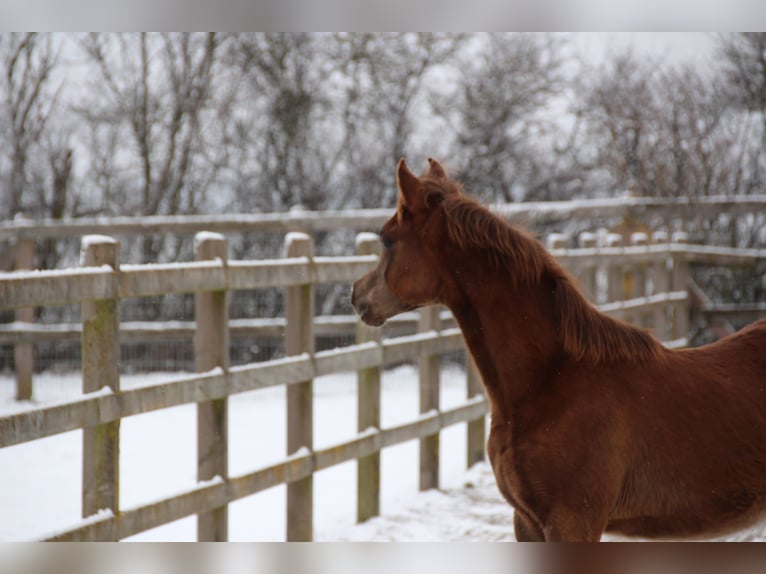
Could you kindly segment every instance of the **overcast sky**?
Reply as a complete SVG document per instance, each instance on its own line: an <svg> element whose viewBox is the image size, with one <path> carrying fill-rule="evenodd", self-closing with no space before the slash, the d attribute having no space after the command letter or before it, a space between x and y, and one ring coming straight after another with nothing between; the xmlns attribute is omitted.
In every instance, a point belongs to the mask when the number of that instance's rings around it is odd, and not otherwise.
<svg viewBox="0 0 766 574"><path fill-rule="evenodd" d="M715 33L703 32L590 32L586 33L576 33L572 35L576 48L587 60L598 63L611 53L620 52L631 47L637 52L661 58L668 58L677 63L687 61L691 62L695 61L702 62L711 57L715 44Z"/></svg>

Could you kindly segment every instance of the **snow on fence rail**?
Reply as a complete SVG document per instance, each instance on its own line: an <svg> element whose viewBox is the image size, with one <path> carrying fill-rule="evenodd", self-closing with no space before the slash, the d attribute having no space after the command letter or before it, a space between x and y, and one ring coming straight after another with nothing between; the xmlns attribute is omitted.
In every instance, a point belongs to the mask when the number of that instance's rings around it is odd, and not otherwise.
<svg viewBox="0 0 766 574"><path fill-rule="evenodd" d="M118 265L116 242L109 238L83 240L83 269L0 274L0 309L79 303L83 304L83 323L76 330L82 339L83 397L77 400L0 417L0 448L83 428L83 522L70 530L50 536L52 540L116 540L197 513L199 540L227 540L227 504L281 483L288 483L287 540L311 540L312 473L349 460L358 459L358 519L364 520L379 513L380 449L411 440L421 440L420 488L438 486L438 431L458 422L468 422L467 464L483 459L486 405L475 369L469 368L468 400L454 409L438 411L438 355L464 348L460 330L443 326L447 318L434 309L420 310L418 334L380 340L380 332L355 321L356 345L314 353L313 285L322 282L350 282L376 264L379 244L367 234L357 244L357 256L336 258L314 257L309 236L289 233L286 259L267 261L227 261L225 238L204 232L195 243L198 262L155 265ZM706 248L681 244L619 246L615 236L608 247L596 247L592 236L586 236L578 249L566 249L561 237L549 239L550 250L580 280L585 291L606 312L651 327L670 346L684 345L688 329L688 265L694 261L762 265L765 255L762 251ZM119 506L119 423L121 418L190 403L198 404L198 485L184 493L135 508L125 509ZM195 292L195 363L198 373L142 388L121 391L116 366L122 329L117 318L119 298ZM288 457L277 464L238 476L227 476L226 398L235 394L276 385L288 386ZM227 350L231 326L226 313L230 290L279 287L286 289L286 316L277 326L285 331L287 358L229 367ZM358 371L359 434L350 441L319 450L312 449L312 382L315 377L343 371ZM411 359L420 359L421 416L408 423L383 429L380 424L380 371L383 366ZM17 323L4 333L24 333ZM33 339L21 339L16 344L29 345Z"/></svg>

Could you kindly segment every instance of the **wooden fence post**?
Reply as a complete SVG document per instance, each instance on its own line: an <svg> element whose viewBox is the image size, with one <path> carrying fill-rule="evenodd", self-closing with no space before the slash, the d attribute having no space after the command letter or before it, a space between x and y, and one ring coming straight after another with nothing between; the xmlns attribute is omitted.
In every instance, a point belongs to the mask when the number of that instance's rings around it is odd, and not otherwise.
<svg viewBox="0 0 766 574"><path fill-rule="evenodd" d="M229 367L228 290L199 292L195 294L195 325L194 339L195 371L206 372L219 366L226 373ZM199 481L206 481L218 476L225 480L228 478L228 405L227 398L197 403L197 410L197 477ZM197 540L206 542L228 541L228 506L224 506L197 515ZM227 242L224 236L216 233L202 232L194 236L195 259L199 261L219 259L226 265L227 261Z"/></svg>
<svg viewBox="0 0 766 574"><path fill-rule="evenodd" d="M587 297L594 303L598 302L597 275L597 267L591 265L578 270L577 276ZM578 237L578 247L582 249L592 249L597 247L597 238L595 234L591 232L583 232Z"/></svg>
<svg viewBox="0 0 766 574"><path fill-rule="evenodd" d="M626 293L626 298L634 298L645 297L647 294L646 286L647 282L647 265L644 263L637 263L631 267L630 273L632 278L630 287L630 291ZM630 242L632 247L648 247L648 237L646 233L642 232L635 232L630 235ZM642 327L646 326L646 318L644 312L639 310L633 317L633 323Z"/></svg>
<svg viewBox="0 0 766 574"><path fill-rule="evenodd" d="M622 266L615 262L611 262L607 270L608 285L607 288L607 302L614 302L624 300L624 272ZM606 246L612 248L621 246L622 238L619 234L609 233L606 237Z"/></svg>
<svg viewBox="0 0 766 574"><path fill-rule="evenodd" d="M16 381L16 400L31 400L33 389L34 355L34 344L25 342L15 343L14 350L14 358ZM33 238L20 237L15 247L15 270L29 270L34 269L35 251L36 243ZM35 321L35 311L33 307L16 309L15 314L15 321L31 323Z"/></svg>
<svg viewBox="0 0 766 574"><path fill-rule="evenodd" d="M659 257L652 266L652 294L658 294L667 293L670 289L669 257L663 256L660 260ZM670 333L669 324L670 314L668 305L656 306L653 315L653 324L655 336L662 341L668 340ZM652 239L652 244L668 244L667 233L661 231L653 232Z"/></svg>
<svg viewBox="0 0 766 574"><path fill-rule="evenodd" d="M118 363L120 356L119 331L119 302L116 292L113 298L83 302L81 306L82 324L82 336L81 341L83 393L91 393L108 386L114 394L120 391ZM116 515L119 511L119 471L120 419L113 422L83 428L83 469L82 492L82 516L88 517L103 509L112 511ZM83 237L80 264L84 267L110 265L115 271L119 271L119 242L109 237L97 235Z"/></svg>
<svg viewBox="0 0 766 574"><path fill-rule="evenodd" d="M674 339L688 338L689 334L689 304L688 299L683 301L677 301L673 306L673 322L672 335ZM687 291L690 277L689 266L684 253L676 253L673 258L673 269L671 281L673 291ZM672 237L673 244L685 244L688 240L688 235L684 232L675 232Z"/></svg>
<svg viewBox="0 0 766 574"><path fill-rule="evenodd" d="M380 515L380 452L357 459L357 522L363 522L372 517ZM358 420L357 431L362 432L371 427L380 429L381 379L381 367L372 367L357 372ZM369 233L359 233L356 240L356 255L381 255L382 247L377 235ZM357 317L356 328L356 343L374 342L381 343L381 329L367 326Z"/></svg>
<svg viewBox="0 0 766 574"><path fill-rule="evenodd" d="M314 290L309 276L305 284L286 288L285 307L286 324L285 333L285 355L295 355L305 353L313 355L314 347L313 325L314 305ZM301 448L313 449L313 380L309 380L287 386L287 455L293 454ZM286 535L287 541L311 541L313 537L313 477L309 476L287 485L287 514ZM313 244L310 236L304 233L291 232L287 236L285 242L286 257L306 257L310 259L313 255Z"/></svg>
<svg viewBox="0 0 766 574"><path fill-rule="evenodd" d="M423 355L419 360L419 392L420 414L439 409L440 385L440 355ZM439 442L440 436L438 432L420 439L419 474L419 490L426 490L439 487ZM421 309L419 318L418 331L423 332L436 331L440 330L440 306L429 306Z"/></svg>
<svg viewBox="0 0 766 574"><path fill-rule="evenodd" d="M472 467L474 464L485 461L486 425L486 417L482 417L473 421L467 422L467 441L466 445L467 463L468 468ZM466 348L467 390L467 396L469 399L484 394L484 389L480 374L469 351Z"/></svg>

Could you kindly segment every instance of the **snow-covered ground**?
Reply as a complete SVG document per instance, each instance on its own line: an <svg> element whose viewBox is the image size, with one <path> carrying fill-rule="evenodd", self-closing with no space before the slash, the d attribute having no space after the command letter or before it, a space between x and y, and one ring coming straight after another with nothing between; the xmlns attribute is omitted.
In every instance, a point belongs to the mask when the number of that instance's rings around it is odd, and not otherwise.
<svg viewBox="0 0 766 574"><path fill-rule="evenodd" d="M81 458L81 431L75 431L0 450L0 541L37 539L74 525L80 520ZM196 409L192 404L122 419L121 428L121 507L130 508L172 495L196 484ZM230 399L229 426L229 466L231 475L244 474L280 460L285 456L285 388L272 388L238 395ZM360 536L352 532L355 521L356 464L352 461L315 474L315 537L319 540L338 540ZM353 373L318 378L315 382L315 447L325 447L356 435L356 379ZM280 486L230 504L230 540L279 541L285 538L285 486ZM382 451L381 512L393 516L406 511L418 497L418 447L416 440ZM384 372L381 414L384 427L411 420L417 416L417 371L407 365ZM77 375L41 374L34 378L35 405L13 402L14 383L11 376L0 377L0 415L76 397L81 384ZM459 424L442 431L441 475L443 488L457 489L465 482L465 424ZM170 541L195 540L196 517L190 517L135 536L133 540ZM441 408L453 407L465 400L465 373L457 367L446 367L442 373ZM179 375L160 374L123 376L120 381L124 389L155 383Z"/></svg>
<svg viewBox="0 0 766 574"><path fill-rule="evenodd" d="M356 465L353 461L315 474L315 539L321 541L514 541L512 509L501 499L488 464L479 464L465 471L465 424L441 431L441 489L420 493L417 489L417 441L411 442L382 451L381 517L355 526ZM36 539L78 523L80 508L81 432L76 431L0 450L0 541ZM128 508L170 495L195 484L196 409L189 405L123 419L121 430L121 506ZM284 388L272 388L230 398L230 474L242 474L281 459L285 452ZM315 384L315 440L317 448L339 442L355 434L356 409L355 378L352 373L319 378ZM230 504L230 539L236 541L284 541L285 519L285 489L283 485ZM417 371L407 365L383 373L382 425L389 426L417 416ZM75 376L41 375L34 381L37 402L57 401L78 391L79 379ZM143 541L182 541L195 539L196 518L190 517L130 538ZM442 371L442 408L459 404L465 398L465 373L450 366ZM13 403L13 379L0 376L0 414L30 407ZM124 376L121 381L124 388L155 383L170 375L155 374ZM766 523L726 539L766 541Z"/></svg>

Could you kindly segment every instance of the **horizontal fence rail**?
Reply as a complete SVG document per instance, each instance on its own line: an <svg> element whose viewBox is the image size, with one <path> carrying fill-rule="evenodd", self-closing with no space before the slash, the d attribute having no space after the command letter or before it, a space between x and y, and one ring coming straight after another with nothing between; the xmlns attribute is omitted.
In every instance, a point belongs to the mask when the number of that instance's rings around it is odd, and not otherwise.
<svg viewBox="0 0 766 574"><path fill-rule="evenodd" d="M231 262L225 267L221 261L133 265L123 265L118 272L107 267L60 271L54 270L0 273L0 309L9 309L74 304L93 299L143 297L204 291L286 287L308 283L351 282L373 267L377 260L376 256L352 256L343 258L317 257L310 261L303 259L292 261L282 259L256 262ZM589 249L552 249L551 253L565 266L572 269L589 266L610 266L617 261L621 264L647 264L665 261L668 256L681 256L686 262L728 266L755 266L759 273L766 268L766 249L736 249L678 244L637 247L604 247Z"/></svg>
<svg viewBox="0 0 766 574"><path fill-rule="evenodd" d="M462 334L455 328L438 333L434 332L390 339L379 344L367 343L336 350L316 352L313 356L303 355L233 367L229 370L228 377L219 371L176 378L149 386L121 391L119 397L105 389L78 400L0 417L0 448L31 441L88 426L110 422L123 418L162 409L235 395L239 393L295 383L325 375L399 363L428 354L441 354L462 349Z"/></svg>
<svg viewBox="0 0 766 574"><path fill-rule="evenodd" d="M203 229L221 233L269 233L284 234L292 231L315 232L321 231L378 229L391 215L391 209L330 210L321 212L297 209L282 213L122 217L93 217L72 219L32 221L23 219L4 222L0 225L0 240L17 240L21 238L45 239L50 238L79 237L92 233L94 229L103 229L116 236L144 235L152 233L194 234ZM543 223L554 223L577 217L600 218L610 217L631 218L654 215L671 216L687 216L692 213L706 216L717 215L723 211L735 215L746 215L766 207L766 194L730 197L718 196L691 198L624 197L617 199L590 199L571 201L531 202L491 205L493 210L506 217Z"/></svg>
<svg viewBox="0 0 766 574"><path fill-rule="evenodd" d="M86 456L83 501L84 520L70 529L49 535L48 540L118 540L191 515L199 515L199 540L226 539L226 508L229 503L280 484L288 483L288 540L311 540L311 476L316 472L354 459L359 462L359 521L378 514L380 450L406 441L421 440L420 488L438 487L438 434L444 427L468 422L468 463L483 459L484 418L489 407L477 383L475 369L467 362L468 391L465 403L445 411L431 407L438 404L438 356L465 349L462 336L448 311L421 310L391 320L397 336L384 339L352 317L314 317L310 302L313 285L337 282L350 283L377 263L378 240L366 233L357 243L357 256L314 257L308 235L288 234L288 258L260 261L227 261L225 238L208 232L198 236L197 262L129 265L105 264L99 256L84 259L82 269L0 273L0 309L23 309L81 303L91 324L41 325L20 320L0 327L0 343L29 346L37 342L83 339L83 365L102 370L94 352L111 353L121 341L195 338L196 373L137 388L120 388L118 379L99 387L97 370L79 399L0 416L0 449L79 429L96 441L98 452ZM604 312L654 329L668 347L685 346L688 328L690 264L764 267L766 250L737 250L689 245L680 242L621 246L614 236L606 246L596 246L583 239L581 247L570 249L551 239L550 251L579 281L593 303ZM226 401L237 394L281 385L288 387L293 420L311 421L310 387L319 376L351 371L359 373L359 433L348 441L315 450L310 434L296 425L293 446L282 461L239 476L226 476L227 438L211 441L212 431L226 419ZM198 485L179 494L134 508L120 508L118 500L94 507L89 490L97 487L117 499L119 470L115 465L105 476L101 457L112 457L119 446L119 423L123 418L182 405L199 405L200 449L210 448L216 467L201 465ZM414 420L384 429L379 423L380 371L387 365L420 360L421 414ZM119 299L194 292L198 319L194 322L170 322L160 326L136 322L118 323ZM230 291L278 287L284 290L292 318L225 320L216 326L205 306L225 310ZM225 351L230 335L255 333L282 336L291 341L285 358L234 366L213 354L201 359L212 347ZM338 349L314 351L312 340L319 334L355 332L356 343ZM329 220L296 211L286 221L264 220L282 231L307 222L320 226ZM90 237L82 241L95 254L101 241L115 258L114 239ZM113 339L101 340L101 321L120 326ZM149 221L143 229L162 229L171 222ZM135 222L126 221L114 233L127 232ZM635 202L633 208L651 208L652 202ZM21 223L15 231L34 229ZM200 222L183 222L191 229ZM370 213L370 222L383 215Z"/></svg>

